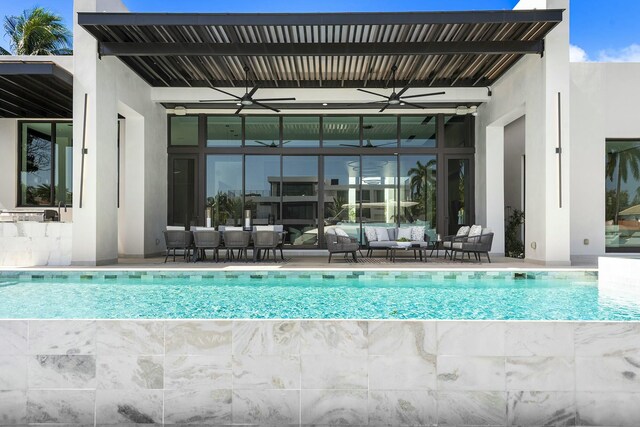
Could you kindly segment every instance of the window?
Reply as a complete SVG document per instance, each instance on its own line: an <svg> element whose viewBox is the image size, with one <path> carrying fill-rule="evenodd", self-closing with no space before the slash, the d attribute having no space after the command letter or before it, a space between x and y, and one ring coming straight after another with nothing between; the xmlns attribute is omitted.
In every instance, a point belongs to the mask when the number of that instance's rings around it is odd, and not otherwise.
<svg viewBox="0 0 640 427"><path fill-rule="evenodd" d="M206 147L240 147L242 143L242 118L238 116L209 116L207 119L207 136Z"/></svg>
<svg viewBox="0 0 640 427"><path fill-rule="evenodd" d="M634 251L640 250L640 140L608 140L606 144L606 151L605 186L606 190L605 209L605 234L606 252Z"/></svg>
<svg viewBox="0 0 640 427"><path fill-rule="evenodd" d="M392 147L397 146L397 117L382 116L363 117L363 146L368 147Z"/></svg>
<svg viewBox="0 0 640 427"><path fill-rule="evenodd" d="M426 147L431 148L436 147L436 140L437 120L437 116L404 116L400 118L400 142L402 147Z"/></svg>
<svg viewBox="0 0 640 427"><path fill-rule="evenodd" d="M472 121L469 116L463 115L457 115L453 116L444 116L444 139L445 147L451 148L466 147L472 146L471 133L471 125Z"/></svg>
<svg viewBox="0 0 640 427"><path fill-rule="evenodd" d="M360 121L359 117L347 116L343 116L339 117L323 117L323 147L358 147L360 144Z"/></svg>
<svg viewBox="0 0 640 427"><path fill-rule="evenodd" d="M278 147L280 142L279 117L265 116L249 116L245 118L245 146L271 147Z"/></svg>
<svg viewBox="0 0 640 427"><path fill-rule="evenodd" d="M437 192L437 163L435 155L401 155L400 160L400 223L413 224L424 226L427 233L432 240L436 240L436 214Z"/></svg>
<svg viewBox="0 0 640 427"><path fill-rule="evenodd" d="M199 116L172 116L170 119L170 145L175 146L198 146L198 128Z"/></svg>
<svg viewBox="0 0 640 427"><path fill-rule="evenodd" d="M283 118L283 147L318 147L320 143L320 135L319 116L287 116Z"/></svg>
<svg viewBox="0 0 640 427"><path fill-rule="evenodd" d="M72 202L73 139L72 122L20 122L19 127L19 189L18 206L53 206L60 202L70 206Z"/></svg>
<svg viewBox="0 0 640 427"><path fill-rule="evenodd" d="M314 245L318 244L318 156L283 156L282 161L282 221L287 232L287 243L295 246Z"/></svg>
<svg viewBox="0 0 640 427"><path fill-rule="evenodd" d="M240 176L242 169L242 155L207 155L206 170L206 206L212 209L212 225L216 227L220 225L235 225L241 223L242 215L242 180Z"/></svg>

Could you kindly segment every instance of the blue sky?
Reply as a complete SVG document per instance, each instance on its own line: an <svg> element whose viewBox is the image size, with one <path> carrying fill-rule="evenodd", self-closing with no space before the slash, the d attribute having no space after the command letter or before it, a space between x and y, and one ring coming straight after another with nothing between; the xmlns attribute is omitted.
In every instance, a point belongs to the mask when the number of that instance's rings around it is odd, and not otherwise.
<svg viewBox="0 0 640 427"><path fill-rule="evenodd" d="M518 0L324 0L320 1L298 0L246 0L224 1L202 0L123 0L130 10L138 12L292 12L387 11L449 10L499 9L512 9ZM572 54L573 60L616 61L640 61L640 31L638 21L640 17L640 0L571 0L571 32ZM20 1L0 0L0 16L19 14L23 9L39 5L53 10L62 15L68 24L72 20L72 0L26 0ZM3 37L0 43L3 47L8 47L7 39Z"/></svg>

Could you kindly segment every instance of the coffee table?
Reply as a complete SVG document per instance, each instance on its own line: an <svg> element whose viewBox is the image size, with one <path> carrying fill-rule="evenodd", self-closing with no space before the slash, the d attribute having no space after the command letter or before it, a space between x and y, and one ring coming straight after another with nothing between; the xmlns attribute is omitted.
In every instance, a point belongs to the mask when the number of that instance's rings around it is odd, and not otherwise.
<svg viewBox="0 0 640 427"><path fill-rule="evenodd" d="M396 253L398 250L402 250L406 251L413 250L414 254L414 259L417 259L416 252L418 253L421 261L427 261L427 252L429 249L425 241L425 244L417 244L409 246L401 246L395 245L387 248L387 257L392 261L390 262L395 263L396 257Z"/></svg>

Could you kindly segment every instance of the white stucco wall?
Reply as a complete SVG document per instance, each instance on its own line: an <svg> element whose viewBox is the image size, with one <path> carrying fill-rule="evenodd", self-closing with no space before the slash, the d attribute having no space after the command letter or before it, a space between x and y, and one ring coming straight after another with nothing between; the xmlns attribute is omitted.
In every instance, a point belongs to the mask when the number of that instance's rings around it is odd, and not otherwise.
<svg viewBox="0 0 640 427"><path fill-rule="evenodd" d="M605 140L613 138L635 138L640 140L640 113L638 113L638 102L640 98L640 63L572 63L570 68L571 90L571 134L573 150L571 156L571 162L574 166L571 171L571 255L576 260L594 260L597 256L605 254ZM584 245L584 239L588 239L590 244Z"/></svg>
<svg viewBox="0 0 640 427"><path fill-rule="evenodd" d="M0 153L3 153L0 157L0 210L9 209L15 209L17 200L17 119L0 119Z"/></svg>
<svg viewBox="0 0 640 427"><path fill-rule="evenodd" d="M114 262L119 255L140 256L157 253L162 250L161 234L166 221L166 116L164 108L150 99L151 88L116 57L98 58L96 40L75 22L74 27L75 66L74 83L74 139L81 142L83 129L84 94L88 93L88 107L86 135L88 153L85 157L84 192L83 207L74 213L74 228L83 232L74 234L73 247L73 264L92 265ZM132 139L123 141L124 161L121 167L127 178L122 188L120 209L126 212L118 214L117 199L117 113L127 116L127 135ZM75 0L75 11L126 11L120 1ZM79 195L82 158L81 144L77 142L74 146L74 192ZM127 237L119 249L118 235Z"/></svg>

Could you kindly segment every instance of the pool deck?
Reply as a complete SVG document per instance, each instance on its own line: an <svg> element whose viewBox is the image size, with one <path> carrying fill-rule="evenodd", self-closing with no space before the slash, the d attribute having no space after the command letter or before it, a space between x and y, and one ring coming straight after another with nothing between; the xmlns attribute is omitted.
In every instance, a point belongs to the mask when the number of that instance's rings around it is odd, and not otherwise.
<svg viewBox="0 0 640 427"><path fill-rule="evenodd" d="M184 262L180 255L173 263L171 256L166 264L163 257L143 258L120 258L117 264L95 266L0 267L0 270L47 270L51 269L74 270L118 269L135 270L221 270L225 271L260 270L363 270L472 270L542 270L546 271L557 270L597 270L597 262L589 263L575 263L566 266L548 265L512 258L494 256L490 264L484 257L482 262L467 259L463 262L446 260L442 256L428 258L427 262L415 260L410 256L399 256L394 264L384 257L358 258L359 263L353 263L340 256L334 257L329 265L327 255L288 255L285 251L285 260L274 263L272 259L253 263L250 257L248 262L227 262L221 261L217 263L210 260L195 262Z"/></svg>

